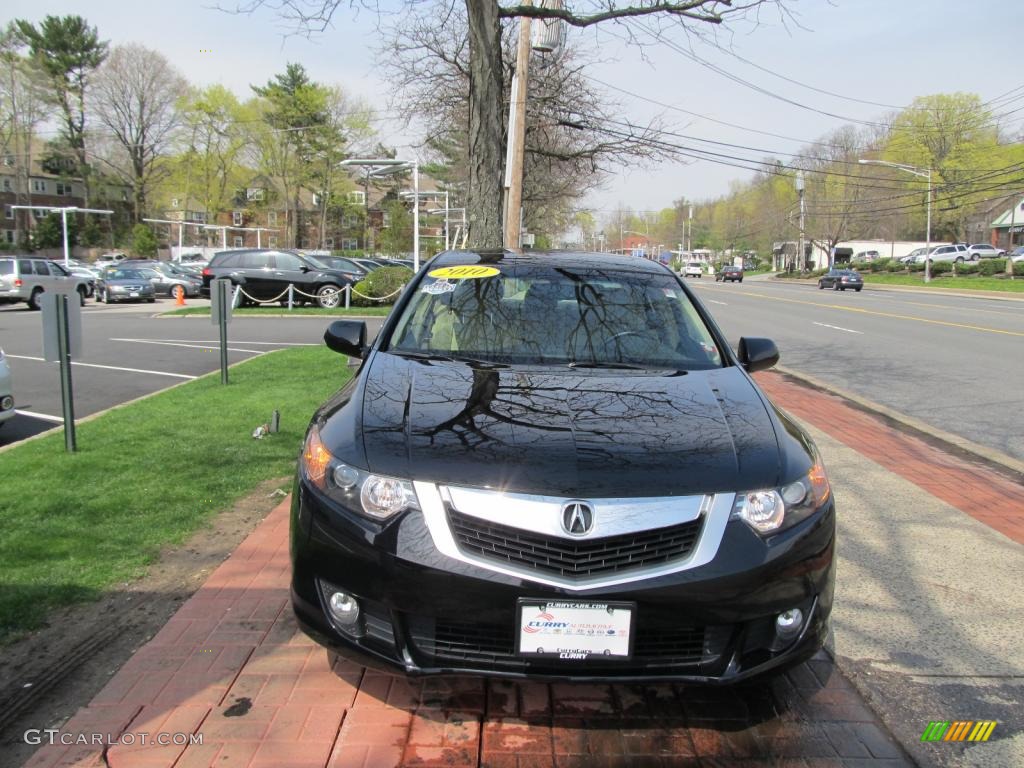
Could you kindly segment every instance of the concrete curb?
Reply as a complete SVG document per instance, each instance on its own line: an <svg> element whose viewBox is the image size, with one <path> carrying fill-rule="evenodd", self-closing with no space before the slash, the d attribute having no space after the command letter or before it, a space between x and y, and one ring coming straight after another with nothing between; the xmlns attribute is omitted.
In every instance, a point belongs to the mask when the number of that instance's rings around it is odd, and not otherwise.
<svg viewBox="0 0 1024 768"><path fill-rule="evenodd" d="M808 387L842 398L864 411L880 417L904 430L917 433L927 439L941 443L943 448L954 453L965 454L976 460L980 460L1004 471L1009 471L1024 480L1024 462L991 448L981 445L962 437L937 428L931 425L848 391L826 383L812 376L793 369L778 365L773 369Z"/></svg>

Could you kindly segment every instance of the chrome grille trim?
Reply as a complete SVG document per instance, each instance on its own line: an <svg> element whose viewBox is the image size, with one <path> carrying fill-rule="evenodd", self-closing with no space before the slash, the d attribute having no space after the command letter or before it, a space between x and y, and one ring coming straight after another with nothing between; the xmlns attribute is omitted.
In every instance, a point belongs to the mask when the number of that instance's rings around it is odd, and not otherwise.
<svg viewBox="0 0 1024 768"><path fill-rule="evenodd" d="M542 514L535 512L528 517L529 525L524 525L522 517L513 527L547 535L553 530L561 531L558 519L562 498L505 494L495 491L438 486L425 481L413 481L423 516L436 548L446 556L492 572L575 591L597 589L654 578L702 566L711 561L719 549L735 498L733 493L695 496L624 499L587 499L595 506L595 511L617 509L617 505L628 505L633 510L628 515L630 525L620 525L607 516L595 529L600 528L603 538L612 529L618 534L645 531L694 520L703 515L704 523L696 546L687 557L651 566L642 566L611 575L566 577L500 563L460 550L448 521L446 502L461 513L491 521L493 511L504 507L508 500L542 501L548 505L553 527L542 521ZM476 501L472 509L461 508L454 503L457 497L463 505L469 497ZM587 541L589 537L574 540ZM669 514L674 507L675 515Z"/></svg>

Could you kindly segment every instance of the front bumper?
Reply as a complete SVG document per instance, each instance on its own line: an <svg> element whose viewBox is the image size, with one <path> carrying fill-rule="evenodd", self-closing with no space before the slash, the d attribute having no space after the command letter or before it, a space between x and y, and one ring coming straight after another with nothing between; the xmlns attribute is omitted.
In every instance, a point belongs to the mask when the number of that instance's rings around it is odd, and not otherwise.
<svg viewBox="0 0 1024 768"><path fill-rule="evenodd" d="M301 628L318 642L367 665L412 675L467 674L512 678L637 681L674 680L701 683L731 683L779 671L812 656L826 640L833 593L835 512L832 500L814 516L766 542L738 520L728 523L715 559L702 566L665 575L581 591L545 585L454 559L438 552L420 512L408 512L383 526L343 511L300 480L293 495L291 537L293 607ZM635 602L633 654L628 660L568 661L522 657L515 653L517 599ZM357 597L362 611L356 626L343 629L328 616L324 591L334 587ZM775 618L779 613L799 606L805 618L798 635L785 641L775 635Z"/></svg>

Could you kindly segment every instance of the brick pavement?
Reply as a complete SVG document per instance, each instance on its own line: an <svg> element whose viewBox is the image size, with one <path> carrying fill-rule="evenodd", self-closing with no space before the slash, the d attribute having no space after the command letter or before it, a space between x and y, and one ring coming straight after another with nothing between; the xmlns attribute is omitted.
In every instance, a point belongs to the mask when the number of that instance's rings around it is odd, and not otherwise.
<svg viewBox="0 0 1024 768"><path fill-rule="evenodd" d="M764 372L756 375L757 381L768 396L791 414L812 424L843 443L954 507L1019 543L1024 543L1024 485L983 465L945 452L919 438L903 433L880 418L851 405L841 397L809 389L777 372Z"/></svg>
<svg viewBox="0 0 1024 768"><path fill-rule="evenodd" d="M857 768L912 765L880 721L824 653L768 684L721 690L675 685L579 685L488 681L463 677L414 680L374 672L329 654L297 631L288 602L287 502L277 507L147 645L138 650L98 695L60 728L61 735L104 734L112 746L81 744L43 746L26 767L197 768L341 768L349 766L471 766L531 768L543 766L740 766L747 768ZM793 384L777 373L757 377L770 396L789 410L932 493L1021 542L1022 489L999 474L964 463L895 430L835 398ZM141 744L143 733L151 742L160 733L202 736L202 744Z"/></svg>

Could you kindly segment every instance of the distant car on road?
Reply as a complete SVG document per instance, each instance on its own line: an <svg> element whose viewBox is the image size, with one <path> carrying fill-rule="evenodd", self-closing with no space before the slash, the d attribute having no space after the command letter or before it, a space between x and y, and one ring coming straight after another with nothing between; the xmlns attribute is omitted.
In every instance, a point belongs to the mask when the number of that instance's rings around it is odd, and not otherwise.
<svg viewBox="0 0 1024 768"><path fill-rule="evenodd" d="M155 302L155 288L142 270L118 267L112 267L105 270L97 282L96 289L96 301L108 304L121 301Z"/></svg>
<svg viewBox="0 0 1024 768"><path fill-rule="evenodd" d="M701 278L704 271L703 263L696 261L690 261L683 267L682 275L684 278L689 277L694 277Z"/></svg>
<svg viewBox="0 0 1024 768"><path fill-rule="evenodd" d="M5 354L2 348L0 348L0 426L15 415L13 391L10 368L7 362Z"/></svg>
<svg viewBox="0 0 1024 768"><path fill-rule="evenodd" d="M849 288L859 292L863 289L863 279L859 273L855 270L849 269L832 269L818 279L818 289L830 288L834 290L845 290Z"/></svg>
<svg viewBox="0 0 1024 768"><path fill-rule="evenodd" d="M727 281L742 282L744 273L742 268L734 265L726 265L717 271L716 276L716 282L723 282Z"/></svg>
<svg viewBox="0 0 1024 768"><path fill-rule="evenodd" d="M1005 250L997 248L989 244L980 243L968 246L967 250L968 254L968 259L973 261L985 258L995 258L1005 256Z"/></svg>

